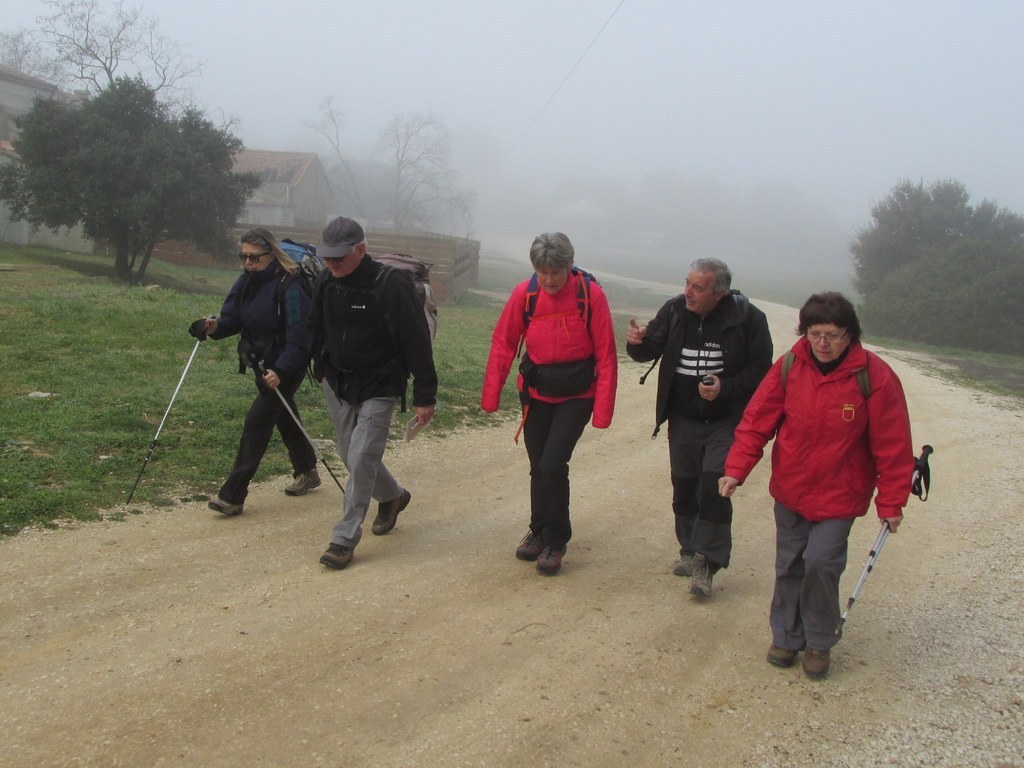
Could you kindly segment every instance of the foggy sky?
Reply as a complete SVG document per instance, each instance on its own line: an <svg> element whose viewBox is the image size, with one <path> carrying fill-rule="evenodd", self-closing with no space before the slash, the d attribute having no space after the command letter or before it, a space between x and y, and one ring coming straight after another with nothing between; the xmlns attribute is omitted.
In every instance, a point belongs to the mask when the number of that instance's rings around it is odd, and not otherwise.
<svg viewBox="0 0 1024 768"><path fill-rule="evenodd" d="M329 95L346 116L344 139L351 156L368 156L384 123L397 113L432 112L445 120L462 182L477 189L475 236L521 229L527 245L535 233L556 228L597 243L605 232L662 232L662 247L729 258L743 248L788 254L799 242L831 263L846 260L849 239L898 180L958 179L978 202L985 198L1024 213L1023 83L1024 2L755 2L664 0L583 0L453 0L325 3L302 0L226 4L188 0L144 0L138 4L205 66L192 86L211 119L237 116L239 134L250 148L327 152L327 147L301 122L315 119L320 102ZM621 197L645 193L656 183L673 192L685 187L722 201L705 213L694 197L640 204L650 219L637 229ZM5 9L0 26L5 32L33 26L42 4L30 0ZM592 47L538 119L541 109L592 42ZM691 241L680 230L685 221L704 232ZM714 253L694 252L705 241Z"/></svg>

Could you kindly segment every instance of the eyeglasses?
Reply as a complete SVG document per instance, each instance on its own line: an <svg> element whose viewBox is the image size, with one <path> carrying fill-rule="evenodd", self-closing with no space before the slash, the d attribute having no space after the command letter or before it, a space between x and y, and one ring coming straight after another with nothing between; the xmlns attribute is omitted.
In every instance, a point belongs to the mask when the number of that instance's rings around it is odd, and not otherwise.
<svg viewBox="0 0 1024 768"><path fill-rule="evenodd" d="M240 252L237 254L240 261L245 262L250 261L256 263L263 257L273 252L269 250L256 254Z"/></svg>
<svg viewBox="0 0 1024 768"><path fill-rule="evenodd" d="M847 335L847 331L839 332L831 332L823 333L815 331L807 331L806 336L810 342L815 343L823 339L831 344L837 343Z"/></svg>

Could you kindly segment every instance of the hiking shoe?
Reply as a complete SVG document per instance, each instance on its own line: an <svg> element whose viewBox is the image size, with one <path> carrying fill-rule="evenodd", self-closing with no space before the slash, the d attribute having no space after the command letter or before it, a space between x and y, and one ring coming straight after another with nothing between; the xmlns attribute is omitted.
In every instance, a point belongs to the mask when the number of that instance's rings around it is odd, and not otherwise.
<svg viewBox="0 0 1024 768"><path fill-rule="evenodd" d="M208 503L208 507L213 510L228 516L233 516L240 515L243 511L243 503L233 504L225 501L218 497Z"/></svg>
<svg viewBox="0 0 1024 768"><path fill-rule="evenodd" d="M308 491L321 486L321 480L315 468L308 472L295 474L293 483L284 488L284 494L291 496L300 496L305 495Z"/></svg>
<svg viewBox="0 0 1024 768"><path fill-rule="evenodd" d="M686 577L692 577L694 562L696 556L691 554L687 555L684 554L675 562L672 573L676 575Z"/></svg>
<svg viewBox="0 0 1024 768"><path fill-rule="evenodd" d="M536 560L536 567L539 572L546 575L554 575L560 570L562 558L565 552L565 547L558 549L550 546L546 546Z"/></svg>
<svg viewBox="0 0 1024 768"><path fill-rule="evenodd" d="M542 537L529 531L517 548L515 554L518 559L526 561L536 561L543 551L545 547Z"/></svg>
<svg viewBox="0 0 1024 768"><path fill-rule="evenodd" d="M827 675L830 665L830 650L819 651L809 648L804 652L803 665L803 671L808 678L815 679L822 679Z"/></svg>
<svg viewBox="0 0 1024 768"><path fill-rule="evenodd" d="M785 668L792 666L796 659L798 652L771 645L767 653L767 662L775 666Z"/></svg>
<svg viewBox="0 0 1024 768"><path fill-rule="evenodd" d="M399 497L387 502L382 502L378 504L378 513L372 525L372 533L376 535L384 535L393 529L397 521L398 514L407 507L411 499L411 494L406 489Z"/></svg>
<svg viewBox="0 0 1024 768"><path fill-rule="evenodd" d="M701 555L694 555L693 570L690 586L689 584L689 593L703 599L711 598L712 593L712 578L706 558Z"/></svg>
<svg viewBox="0 0 1024 768"><path fill-rule="evenodd" d="M353 548L333 543L331 543L326 551L320 558L319 562L324 565L333 569L344 569L351 561L353 557Z"/></svg>

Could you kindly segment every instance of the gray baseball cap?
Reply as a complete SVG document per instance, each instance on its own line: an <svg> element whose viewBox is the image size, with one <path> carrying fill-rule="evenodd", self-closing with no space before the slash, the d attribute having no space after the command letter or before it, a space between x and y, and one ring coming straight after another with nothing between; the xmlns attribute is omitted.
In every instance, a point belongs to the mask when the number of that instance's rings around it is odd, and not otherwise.
<svg viewBox="0 0 1024 768"><path fill-rule="evenodd" d="M349 217L336 217L324 229L322 235L322 243L317 246L317 254L323 258L342 258L350 252L352 248L365 240L365 232L359 223Z"/></svg>

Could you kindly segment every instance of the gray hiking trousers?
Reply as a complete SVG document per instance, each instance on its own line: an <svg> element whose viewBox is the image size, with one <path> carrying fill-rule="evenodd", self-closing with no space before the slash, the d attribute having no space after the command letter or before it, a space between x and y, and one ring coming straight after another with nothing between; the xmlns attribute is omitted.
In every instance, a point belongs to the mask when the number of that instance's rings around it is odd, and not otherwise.
<svg viewBox="0 0 1024 768"><path fill-rule="evenodd" d="M839 601L839 581L847 563L848 539L855 518L828 519L818 522L812 522L776 502L774 509L776 524L776 580L770 612L770 621L773 645L796 652L808 648L821 651L830 649L840 638L834 634L841 615Z"/></svg>
<svg viewBox="0 0 1024 768"><path fill-rule="evenodd" d="M390 501L399 497L404 491L382 462L395 403L395 398L372 398L354 406L339 399L325 379L322 385L329 414L335 430L338 453L349 473L343 504L343 518L332 528L331 543L354 548L361 539L363 522L372 499L379 501Z"/></svg>

